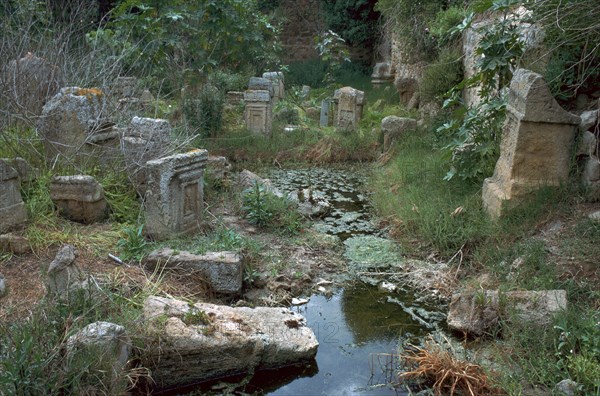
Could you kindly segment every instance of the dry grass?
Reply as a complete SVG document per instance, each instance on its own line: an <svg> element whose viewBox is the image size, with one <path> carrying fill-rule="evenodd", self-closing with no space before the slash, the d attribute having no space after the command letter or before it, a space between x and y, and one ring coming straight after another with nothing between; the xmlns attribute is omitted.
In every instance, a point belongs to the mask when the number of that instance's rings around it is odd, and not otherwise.
<svg viewBox="0 0 600 396"><path fill-rule="evenodd" d="M405 367L410 370L400 374L400 379L406 380L417 379L424 379L430 383L436 395L468 395L472 396L503 395L502 391L492 384L488 375L480 365L457 359L448 349L432 339L425 343L425 347L415 347L401 356Z"/></svg>

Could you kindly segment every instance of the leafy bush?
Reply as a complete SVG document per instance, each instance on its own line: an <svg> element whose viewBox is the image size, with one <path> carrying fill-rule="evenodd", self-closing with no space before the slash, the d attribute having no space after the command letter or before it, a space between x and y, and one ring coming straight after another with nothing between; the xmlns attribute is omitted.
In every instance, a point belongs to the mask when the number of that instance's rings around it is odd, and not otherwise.
<svg viewBox="0 0 600 396"><path fill-rule="evenodd" d="M225 100L224 93L211 84L205 84L199 91L197 95L186 94L183 100L183 111L189 126L202 137L215 137L222 127L222 117Z"/></svg>
<svg viewBox="0 0 600 396"><path fill-rule="evenodd" d="M288 69L286 75L286 85L291 86L309 85L314 88L320 87L324 85L325 78L327 71L327 63L318 58L303 61L293 62L288 65Z"/></svg>
<svg viewBox="0 0 600 396"><path fill-rule="evenodd" d="M452 47L442 49L436 61L428 65L424 71L422 80L419 86L420 99L425 102L430 102L438 100L455 86L461 82L463 77L463 71L461 54L459 49Z"/></svg>
<svg viewBox="0 0 600 396"><path fill-rule="evenodd" d="M289 235L297 234L303 226L303 220L301 215L296 211L291 202L284 198L276 196L259 183L255 183L254 187L248 189L244 191L243 202L243 209L249 222L260 227L271 229L282 232Z"/></svg>
<svg viewBox="0 0 600 396"><path fill-rule="evenodd" d="M149 244L143 233L143 224L137 227L133 226L127 226L122 229L123 236L117 243L117 247L119 250L121 259L125 261L132 261L130 260L140 261L148 250Z"/></svg>

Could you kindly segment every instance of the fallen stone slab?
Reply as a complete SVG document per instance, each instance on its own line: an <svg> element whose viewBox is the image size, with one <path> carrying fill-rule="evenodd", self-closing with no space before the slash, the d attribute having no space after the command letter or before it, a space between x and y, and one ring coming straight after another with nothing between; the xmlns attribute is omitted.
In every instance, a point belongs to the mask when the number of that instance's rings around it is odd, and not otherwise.
<svg viewBox="0 0 600 396"><path fill-rule="evenodd" d="M450 329L472 335L479 336L494 330L501 320L509 322L514 321L526 322L535 326L543 326L550 323L553 315L567 307L567 298L565 290L519 291L501 293L495 290L486 290L484 291L457 293L452 297L447 318L447 322Z"/></svg>
<svg viewBox="0 0 600 396"><path fill-rule="evenodd" d="M250 372L254 370L276 368L311 360L315 357L319 343L313 331L307 325L304 317L288 309L261 307L254 308L242 307L236 308L205 303L190 304L186 302L162 297L150 296L144 304L144 319L160 339L160 345L149 349L142 364L152 370L152 377L159 389L175 388L209 379L230 375Z"/></svg>
<svg viewBox="0 0 600 396"><path fill-rule="evenodd" d="M235 252L209 252L203 255L198 255L183 251L178 251L168 248L164 248L152 252L145 260L145 266L152 270L161 267L170 270L176 270L185 271L189 273L197 273L204 277L211 287L214 292L224 294L232 294L237 295L241 293L243 277L243 266L241 256Z"/></svg>

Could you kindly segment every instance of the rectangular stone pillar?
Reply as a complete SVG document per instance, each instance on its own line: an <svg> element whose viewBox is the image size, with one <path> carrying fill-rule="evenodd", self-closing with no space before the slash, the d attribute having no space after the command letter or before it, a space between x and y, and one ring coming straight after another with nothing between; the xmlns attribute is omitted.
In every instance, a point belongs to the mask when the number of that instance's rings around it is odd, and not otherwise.
<svg viewBox="0 0 600 396"><path fill-rule="evenodd" d="M183 234L191 234L200 229L203 211L203 193L204 171L209 153L205 150L194 150L187 153L175 155L147 162L147 189L145 197L146 227L146 234L157 240L163 240Z"/></svg>
<svg viewBox="0 0 600 396"><path fill-rule="evenodd" d="M500 217L508 203L515 204L522 200L530 193L544 186L557 186L566 181L570 170L571 150L580 120L579 117L566 111L555 101L541 75L524 69L519 69L515 73L511 82L506 112L507 116L502 132L501 151L493 176L484 181L483 190L483 202L489 214L494 217Z"/></svg>
<svg viewBox="0 0 600 396"><path fill-rule="evenodd" d="M331 101L330 99L326 99L324 100L323 100L321 105L320 122L320 127L325 127L329 126L330 122L330 107Z"/></svg>
<svg viewBox="0 0 600 396"><path fill-rule="evenodd" d="M244 115L247 128L253 132L270 136L272 131L272 115L271 96L268 90L249 90L244 93L245 110Z"/></svg>
<svg viewBox="0 0 600 396"><path fill-rule="evenodd" d="M27 214L25 206L20 193L20 188L19 177L17 171L6 163L4 160L0 160L0 234L17 225L21 224L27 220Z"/></svg>
<svg viewBox="0 0 600 396"><path fill-rule="evenodd" d="M271 81L274 91L273 96L273 100L274 104L283 99L285 94L284 76L282 72L265 72L262 77L267 79Z"/></svg>

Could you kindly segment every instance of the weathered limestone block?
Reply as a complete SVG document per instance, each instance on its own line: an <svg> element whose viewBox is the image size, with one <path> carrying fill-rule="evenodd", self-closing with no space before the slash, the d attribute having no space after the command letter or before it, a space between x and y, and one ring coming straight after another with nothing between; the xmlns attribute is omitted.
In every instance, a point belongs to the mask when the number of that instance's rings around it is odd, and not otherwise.
<svg viewBox="0 0 600 396"><path fill-rule="evenodd" d="M581 114L581 122L579 126L579 130L583 132L593 130L598 123L598 118L599 110L594 110L592 111L586 111Z"/></svg>
<svg viewBox="0 0 600 396"><path fill-rule="evenodd" d="M326 127L331 125L332 124L331 99L324 99L326 100L322 100L321 107L319 122L319 126L322 127Z"/></svg>
<svg viewBox="0 0 600 396"><path fill-rule="evenodd" d="M402 135L410 131L415 131L417 128L417 123L416 119L393 116L386 116L381 123L381 128L383 135L383 150L386 151L390 149L394 142L398 140Z"/></svg>
<svg viewBox="0 0 600 396"><path fill-rule="evenodd" d="M577 150L576 154L577 156L582 155L587 156L591 156L595 154L597 149L597 139L595 135L588 131L582 133Z"/></svg>
<svg viewBox="0 0 600 396"><path fill-rule="evenodd" d="M285 86L284 84L285 80L283 72L266 72L261 76L264 78L270 80L274 90L273 101L275 105L279 100L282 100L285 96Z"/></svg>
<svg viewBox="0 0 600 396"><path fill-rule="evenodd" d="M130 77L120 76L115 79L112 89L112 96L117 99L130 98L136 97L137 81L137 77Z"/></svg>
<svg viewBox="0 0 600 396"><path fill-rule="evenodd" d="M251 77L248 84L248 91L268 91L271 99L274 97L275 91L274 85L271 79L260 77Z"/></svg>
<svg viewBox="0 0 600 396"><path fill-rule="evenodd" d="M224 184L229 178L229 174L232 167L230 163L226 157L220 156L208 156L207 162L207 166L206 170L207 176L211 178L215 182L220 185Z"/></svg>
<svg viewBox="0 0 600 396"><path fill-rule="evenodd" d="M245 110L244 113L245 122L248 129L253 132L270 136L272 131L272 114L271 95L269 91L265 90L249 90L244 93Z"/></svg>
<svg viewBox="0 0 600 396"><path fill-rule="evenodd" d="M68 338L66 347L68 359L74 367L78 363L85 363L87 368L85 375L103 379L103 383L109 385L112 394L119 394L127 389L127 380L124 374L124 369L128 362L131 351L131 340L123 326L108 322L99 321L90 324Z"/></svg>
<svg viewBox="0 0 600 396"><path fill-rule="evenodd" d="M514 74L510 87L505 122L501 142L501 154L492 177L485 179L483 187L483 202L489 214L494 217L498 217L502 214L505 203L517 203L530 193L543 186L556 186L567 180L570 167L570 153L580 121L579 117L566 111L555 101L541 75L524 69L519 69Z"/></svg>
<svg viewBox="0 0 600 396"><path fill-rule="evenodd" d="M28 239L24 237L12 234L4 234L0 236L0 252L8 252L19 255L27 253L31 251Z"/></svg>
<svg viewBox="0 0 600 396"><path fill-rule="evenodd" d="M158 240L167 239L178 235L193 233L200 229L204 207L203 185L204 181L204 171L209 153L205 150L194 150L186 153L174 155L147 162L147 190L145 195L146 231L149 236Z"/></svg>
<svg viewBox="0 0 600 396"><path fill-rule="evenodd" d="M232 91L228 91L225 96L226 104L232 107L238 106L239 105L243 102L244 98L244 92Z"/></svg>
<svg viewBox="0 0 600 396"><path fill-rule="evenodd" d="M0 272L0 298L4 297L7 293L6 279Z"/></svg>
<svg viewBox="0 0 600 396"><path fill-rule="evenodd" d="M84 272L79 268L75 262L77 255L76 249L71 245L64 245L57 253L54 259L50 264L47 271L46 285L47 293L52 296L57 298L58 301L64 301L68 300L75 294L83 290L89 290L89 282Z"/></svg>
<svg viewBox="0 0 600 396"><path fill-rule="evenodd" d="M418 103L419 87L422 77L425 65L421 63L411 64L402 63L397 66L395 77L394 84L400 96L400 102L407 107L411 103L412 108L417 107Z"/></svg>
<svg viewBox="0 0 600 396"><path fill-rule="evenodd" d="M335 91L333 99L336 104L334 123L335 126L341 129L350 130L357 128L359 122L362 117L363 107L366 103L365 102L364 92L355 89L351 87L344 87Z"/></svg>
<svg viewBox="0 0 600 396"><path fill-rule="evenodd" d="M384 62L380 63L376 63L374 67L373 72L371 76L372 80L371 81L375 88L381 87L382 85L390 83L394 80L394 74L392 70L391 66L389 62Z"/></svg>
<svg viewBox="0 0 600 396"><path fill-rule="evenodd" d="M21 183L35 181L39 175L39 170L33 167L24 159L19 157L11 158L0 158L0 161L3 161L10 166L16 170Z"/></svg>
<svg viewBox="0 0 600 396"><path fill-rule="evenodd" d="M171 141L171 125L167 120L137 117L132 118L124 137L121 140L121 148L123 153L126 169L129 176L139 194L143 195L146 190L147 169L146 162L157 159L167 155L172 150Z"/></svg>
<svg viewBox="0 0 600 396"><path fill-rule="evenodd" d="M19 179L17 171L2 160L0 160L0 233L20 224L24 223L27 219L27 214L25 206L21 196L20 189Z"/></svg>
<svg viewBox="0 0 600 396"><path fill-rule="evenodd" d="M100 89L92 88L67 87L62 89L44 105L38 129L42 137L46 153L46 159L50 163L57 161L80 161L91 156L88 149L85 145L94 134L104 132L109 124L103 117L106 102L104 93Z"/></svg>
<svg viewBox="0 0 600 396"><path fill-rule="evenodd" d="M55 95L63 84L63 80L62 71L57 66L53 65L46 60L35 56L30 52L26 56L20 59L11 61L4 72L4 78L0 78L3 83L3 91L8 94L9 105L12 112L28 116L38 116L42 113L42 109L47 100Z"/></svg>
<svg viewBox="0 0 600 396"><path fill-rule="evenodd" d="M152 377L158 388L170 388L228 375L251 372L256 369L264 369L275 368L314 359L319 344L314 333L306 324L304 317L285 308L247 307L236 308L205 303L189 304L185 302L151 295L144 304L144 317L151 329L155 329L162 341L160 347L150 349L144 365L152 369Z"/></svg>
<svg viewBox="0 0 600 396"><path fill-rule="evenodd" d="M583 183L587 190L587 195L588 200L593 202L600 200L600 159L595 156L591 156L586 159L582 175L582 179Z"/></svg>
<svg viewBox="0 0 600 396"><path fill-rule="evenodd" d="M83 223L88 224L103 220L107 217L107 204L102 186L91 176L83 175L75 175L73 176L61 176L53 177L50 187L50 194L51 198L57 207L60 215L70 220Z"/></svg>
<svg viewBox="0 0 600 396"><path fill-rule="evenodd" d="M466 293L457 293L452 297L447 318L447 322L450 329L473 335L480 336L495 329L500 319L508 322L512 321L525 322L535 326L543 326L551 323L552 316L558 312L567 308L567 296L565 290L523 291L500 293L494 290L488 290Z"/></svg>
<svg viewBox="0 0 600 396"><path fill-rule="evenodd" d="M217 293L224 294L238 295L241 294L243 269L242 260L241 256L235 252L208 252L202 255L198 255L183 251L178 251L168 248L164 248L152 252L145 261L145 266L152 270L158 267L170 270L181 270L187 273L196 273L204 277L210 285L212 290Z"/></svg>
<svg viewBox="0 0 600 396"><path fill-rule="evenodd" d="M246 189L253 188L257 183L261 186L266 189L266 191L270 192L279 197L283 197L284 195L282 192L272 185L271 179L265 179L248 170L243 169L238 176L238 184L242 189Z"/></svg>

